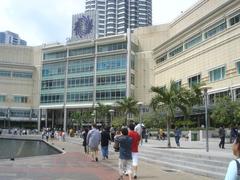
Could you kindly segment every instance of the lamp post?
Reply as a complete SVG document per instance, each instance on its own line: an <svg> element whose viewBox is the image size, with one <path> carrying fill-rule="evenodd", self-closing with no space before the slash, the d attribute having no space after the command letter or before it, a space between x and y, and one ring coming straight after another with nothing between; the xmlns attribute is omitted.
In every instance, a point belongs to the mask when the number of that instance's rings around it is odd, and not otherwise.
<svg viewBox="0 0 240 180"><path fill-rule="evenodd" d="M112 127L112 123L114 110L112 109L109 110L110 116L110 127Z"/></svg>
<svg viewBox="0 0 240 180"><path fill-rule="evenodd" d="M206 152L209 152L209 141L208 126L208 90L212 88L211 87L203 86L200 88L202 89L204 93L204 97L205 111L205 118L206 134Z"/></svg>
<svg viewBox="0 0 240 180"><path fill-rule="evenodd" d="M142 110L143 102L138 102L137 104L139 107L139 123L142 124Z"/></svg>
<svg viewBox="0 0 240 180"><path fill-rule="evenodd" d="M95 110L92 114L91 112L91 116L93 117L93 122L96 123L95 112Z"/></svg>

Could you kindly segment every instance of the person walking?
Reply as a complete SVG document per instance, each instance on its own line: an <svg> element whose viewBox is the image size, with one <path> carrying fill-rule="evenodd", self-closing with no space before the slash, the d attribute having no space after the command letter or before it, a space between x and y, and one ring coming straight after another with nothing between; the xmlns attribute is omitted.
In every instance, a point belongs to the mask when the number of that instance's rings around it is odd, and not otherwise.
<svg viewBox="0 0 240 180"><path fill-rule="evenodd" d="M87 153L88 153L87 144L87 140L88 128L85 128L82 134L83 140L84 152Z"/></svg>
<svg viewBox="0 0 240 180"><path fill-rule="evenodd" d="M231 161L229 164L226 175L225 176L225 180L239 180L240 178L240 135L237 135L236 139L235 139L233 144L232 147L232 151L234 156L236 156L236 159Z"/></svg>
<svg viewBox="0 0 240 180"><path fill-rule="evenodd" d="M219 137L220 139L219 148L225 149L224 144L225 146L225 140L226 132L224 126L221 126L219 129Z"/></svg>
<svg viewBox="0 0 240 180"><path fill-rule="evenodd" d="M97 125L95 123L92 125L92 129L88 132L87 137L87 144L91 153L92 159L92 161L94 161L98 162L98 147L100 143L101 139L101 135L98 129L97 130Z"/></svg>
<svg viewBox="0 0 240 180"><path fill-rule="evenodd" d="M122 135L118 136L115 137L115 143L118 144L119 148L119 170L120 178L119 176L118 180L123 180L124 173L126 172L128 175L128 179L131 180L132 178L131 174L132 174L131 166L132 160L131 146L132 144L132 138L128 136L128 129L126 128L122 128L121 131Z"/></svg>
<svg viewBox="0 0 240 180"><path fill-rule="evenodd" d="M178 127L174 129L176 130L174 132L175 136L175 141L177 146L180 147L180 141L181 135L181 131Z"/></svg>
<svg viewBox="0 0 240 180"><path fill-rule="evenodd" d="M138 161L138 149L139 143L141 139L140 134L139 136L138 132L134 131L135 127L134 124L131 123L129 126L129 129L128 136L132 138L131 150L132 154L132 161L133 171L133 175L134 179L137 179L137 175Z"/></svg>
<svg viewBox="0 0 240 180"><path fill-rule="evenodd" d="M102 132L101 133L101 148L103 160L106 159L108 159L108 151L109 141L111 140L110 136L110 132L109 132L108 128L104 128Z"/></svg>

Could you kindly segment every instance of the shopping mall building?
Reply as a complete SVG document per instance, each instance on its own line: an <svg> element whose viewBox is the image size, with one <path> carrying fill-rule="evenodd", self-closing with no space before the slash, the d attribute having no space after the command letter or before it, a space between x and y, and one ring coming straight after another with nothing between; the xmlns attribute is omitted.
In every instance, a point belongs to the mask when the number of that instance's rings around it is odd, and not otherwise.
<svg viewBox="0 0 240 180"><path fill-rule="evenodd" d="M117 101L129 96L134 96L136 100L149 104L152 95L150 91L151 86L168 86L170 81L174 79L180 86L189 87L201 81L211 88L209 92L209 104L214 103L215 97L230 95L234 99L240 97L240 16L240 0L201 0L172 22L168 24L139 28L135 29L133 33L74 41L69 41L65 44L46 44L40 47L0 46L0 55L0 127L9 122L13 124L22 124L35 123L38 127L46 125L66 128L71 122L71 111L85 111L95 108L98 102L115 106ZM204 114L200 110L199 115Z"/></svg>

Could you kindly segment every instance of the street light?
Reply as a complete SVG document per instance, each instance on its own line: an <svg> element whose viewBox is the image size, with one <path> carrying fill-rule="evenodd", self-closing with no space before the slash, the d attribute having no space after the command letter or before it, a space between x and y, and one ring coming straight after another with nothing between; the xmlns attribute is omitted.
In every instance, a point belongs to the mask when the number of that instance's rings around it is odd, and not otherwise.
<svg viewBox="0 0 240 180"><path fill-rule="evenodd" d="M96 123L95 113L93 113L95 112L91 113L91 115L93 118L94 123Z"/></svg>
<svg viewBox="0 0 240 180"><path fill-rule="evenodd" d="M112 127L112 125L113 113L116 112L112 109L110 109L109 112L111 117L110 122L110 127Z"/></svg>
<svg viewBox="0 0 240 180"><path fill-rule="evenodd" d="M209 143L208 128L208 90L212 88L207 86L202 86L201 89L202 89L204 93L205 109L205 118L206 134L206 152L209 152Z"/></svg>
<svg viewBox="0 0 240 180"><path fill-rule="evenodd" d="M138 102L137 104L139 107L139 123L142 124L142 110L143 102Z"/></svg>

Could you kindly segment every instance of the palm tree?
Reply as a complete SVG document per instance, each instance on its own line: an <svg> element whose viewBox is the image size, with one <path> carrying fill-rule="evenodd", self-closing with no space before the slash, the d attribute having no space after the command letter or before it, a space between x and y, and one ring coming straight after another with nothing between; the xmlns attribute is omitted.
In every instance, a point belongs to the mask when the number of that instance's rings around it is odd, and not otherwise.
<svg viewBox="0 0 240 180"><path fill-rule="evenodd" d="M168 147L171 147L170 136L170 126L175 117L175 112L177 105L179 101L179 97L181 89L181 88L177 86L177 84L173 81L170 82L170 86L169 88L163 87L153 87L152 86L151 91L155 93L155 95L152 99L150 105L153 107L154 111L155 111L159 109L163 111L165 115L167 123L167 131Z"/></svg>
<svg viewBox="0 0 240 180"><path fill-rule="evenodd" d="M131 113L135 115L138 113L137 101L132 97L128 97L127 99L126 96L123 100L119 101L117 101L118 106L119 104L119 109L124 113L125 119L125 125L127 125L128 121L128 117L130 113Z"/></svg>
<svg viewBox="0 0 240 180"><path fill-rule="evenodd" d="M181 88L179 94L179 100L176 105L183 113L185 121L186 120L187 120L192 111L193 106L202 104L202 93L201 86L203 86L203 84L200 84L199 82L199 84L192 86L191 89Z"/></svg>
<svg viewBox="0 0 240 180"><path fill-rule="evenodd" d="M102 104L103 103L98 103L98 107L97 105L96 109L98 117L102 120L104 120L104 123L106 123L106 119L109 114L109 110L111 109L111 106Z"/></svg>

